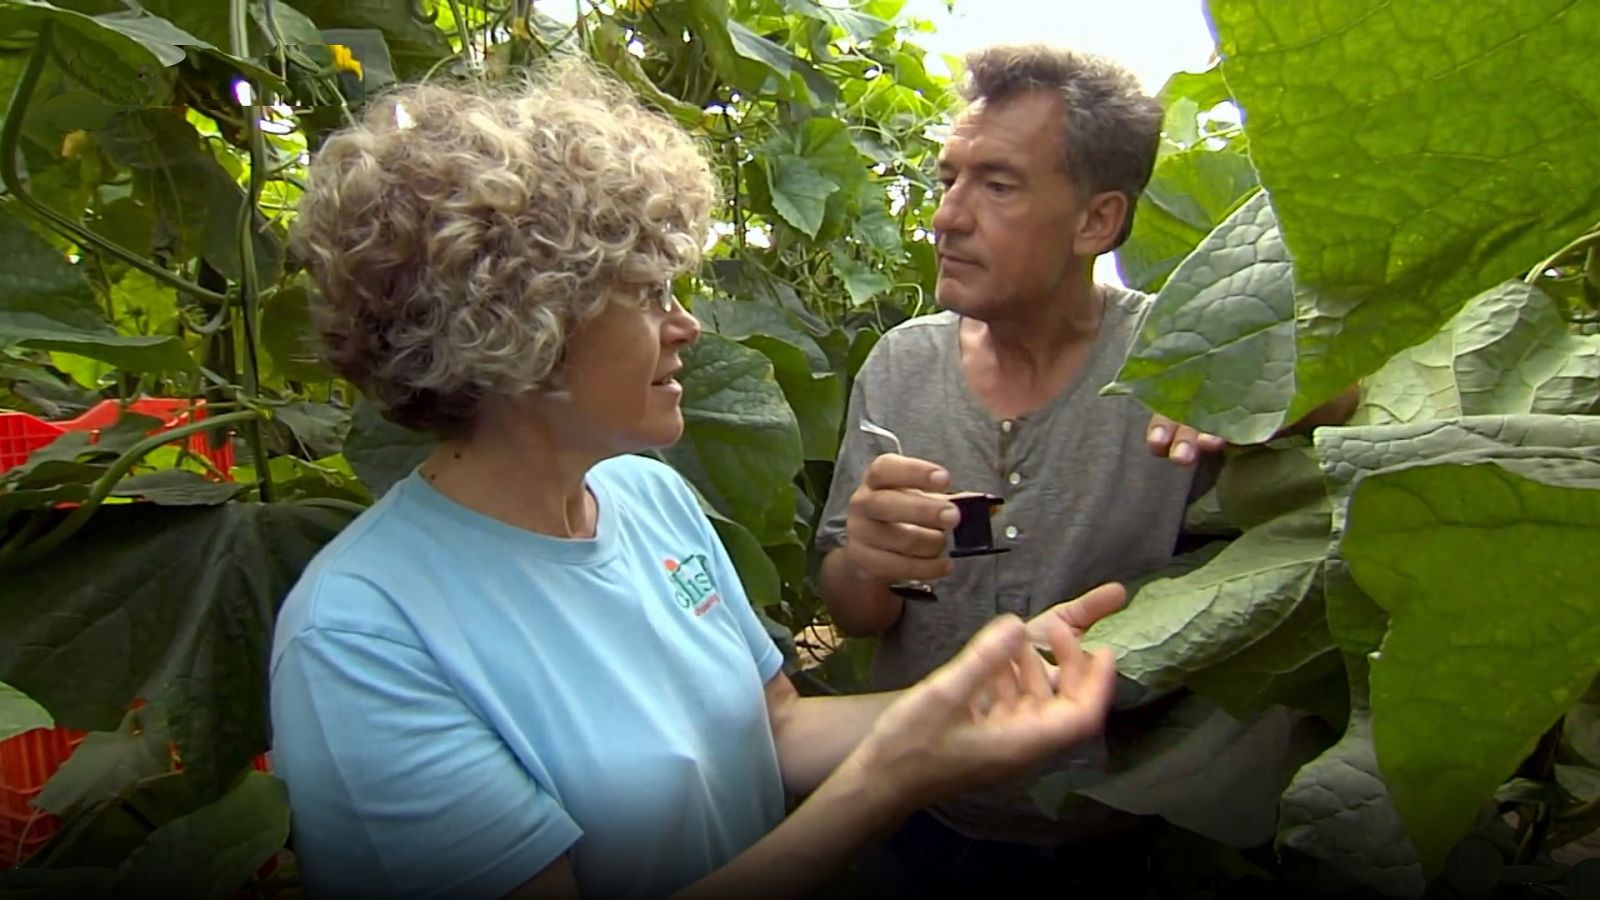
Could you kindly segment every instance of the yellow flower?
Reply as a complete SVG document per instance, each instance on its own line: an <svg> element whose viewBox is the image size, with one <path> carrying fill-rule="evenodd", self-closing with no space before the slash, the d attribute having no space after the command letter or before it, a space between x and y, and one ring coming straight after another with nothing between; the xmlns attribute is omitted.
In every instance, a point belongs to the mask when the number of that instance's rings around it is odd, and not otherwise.
<svg viewBox="0 0 1600 900"><path fill-rule="evenodd" d="M340 44L331 44L330 48L334 59L334 67L336 71L346 71L354 73L358 78L364 78L363 68L361 62L355 58L351 50L348 46Z"/></svg>
<svg viewBox="0 0 1600 900"><path fill-rule="evenodd" d="M527 41L531 40L531 35L526 17L519 16L512 19L511 30L513 36L518 40Z"/></svg>
<svg viewBox="0 0 1600 900"><path fill-rule="evenodd" d="M67 159L75 159L90 145L92 140L87 132L83 130L74 130L66 134L63 140L61 148L61 156Z"/></svg>
<svg viewBox="0 0 1600 900"><path fill-rule="evenodd" d="M636 14L645 12L652 8L654 4L654 0L626 0L622 7L627 11Z"/></svg>

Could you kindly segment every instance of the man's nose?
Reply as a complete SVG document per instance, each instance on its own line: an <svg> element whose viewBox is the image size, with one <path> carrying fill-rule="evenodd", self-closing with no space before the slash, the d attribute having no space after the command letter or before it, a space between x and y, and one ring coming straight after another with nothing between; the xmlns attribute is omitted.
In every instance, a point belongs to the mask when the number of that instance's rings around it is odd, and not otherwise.
<svg viewBox="0 0 1600 900"><path fill-rule="evenodd" d="M971 217L966 205L962 189L958 186L953 186L944 192L940 199L939 204L931 220L935 232L942 233L946 232L963 233L971 231Z"/></svg>

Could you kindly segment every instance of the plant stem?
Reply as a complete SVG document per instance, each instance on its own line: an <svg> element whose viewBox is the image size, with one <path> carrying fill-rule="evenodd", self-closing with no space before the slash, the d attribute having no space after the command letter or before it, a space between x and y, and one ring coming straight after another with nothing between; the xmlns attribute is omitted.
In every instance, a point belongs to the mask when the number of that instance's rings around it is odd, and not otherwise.
<svg viewBox="0 0 1600 900"><path fill-rule="evenodd" d="M458 0L448 0L458 35L462 45L460 52L467 60L469 69L477 71L471 54L472 46L470 31L463 15L462 9Z"/></svg>
<svg viewBox="0 0 1600 900"><path fill-rule="evenodd" d="M147 454L160 447L199 432L225 426L259 420L259 413L254 410L243 410L194 422L149 436L118 457L94 483L88 497L83 504L74 509L60 525L39 540L23 548L7 546L4 556L0 558L0 565L19 563L42 556L61 544L83 527L95 511L110 494L122 477Z"/></svg>
<svg viewBox="0 0 1600 900"><path fill-rule="evenodd" d="M238 244L241 265L239 299L240 320L245 351L244 388L247 401L257 401L260 391L260 370L257 328L259 288L254 249L254 222L258 208L266 167L266 148L260 125L261 107L254 103L246 108L245 124L250 154L250 166L247 197L241 208L238 226ZM274 490L259 418L254 418L245 427L246 439L250 447L261 503L272 502ZM246 0L232 0L232 36L234 54L242 58L248 55L247 10ZM252 100L256 102L254 83L246 82L251 88Z"/></svg>
<svg viewBox="0 0 1600 900"><path fill-rule="evenodd" d="M48 57L53 24L49 19L40 24L38 37L23 72L17 81L0 127L0 183L27 209L47 224L74 242L115 256L157 280L197 297L217 302L226 302L227 298L179 278L164 268L114 242L90 232L37 199L23 187L17 166L23 125L30 101Z"/></svg>
<svg viewBox="0 0 1600 900"><path fill-rule="evenodd" d="M1532 285L1542 278L1545 272L1556 267L1559 262L1570 254L1580 249L1587 247L1600 246L1600 229L1596 229L1575 239L1530 270L1524 280L1527 284Z"/></svg>

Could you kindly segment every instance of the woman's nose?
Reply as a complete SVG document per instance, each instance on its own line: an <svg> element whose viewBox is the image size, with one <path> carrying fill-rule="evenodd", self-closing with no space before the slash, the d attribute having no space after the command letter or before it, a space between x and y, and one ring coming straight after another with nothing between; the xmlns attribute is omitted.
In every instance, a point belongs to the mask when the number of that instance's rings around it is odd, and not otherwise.
<svg viewBox="0 0 1600 900"><path fill-rule="evenodd" d="M673 311L664 323L663 342L669 346L680 347L692 344L701 336L703 329L698 319L682 306L675 303Z"/></svg>

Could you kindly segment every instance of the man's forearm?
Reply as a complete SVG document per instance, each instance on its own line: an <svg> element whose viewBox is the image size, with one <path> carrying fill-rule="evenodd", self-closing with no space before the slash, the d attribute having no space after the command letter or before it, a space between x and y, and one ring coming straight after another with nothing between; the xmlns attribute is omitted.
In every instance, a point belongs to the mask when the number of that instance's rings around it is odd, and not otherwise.
<svg viewBox="0 0 1600 900"><path fill-rule="evenodd" d="M834 625L843 633L850 636L866 636L882 634L890 630L899 621L905 601L890 591L888 583L863 573L848 560L842 547L829 552L824 558L819 573L820 591Z"/></svg>

